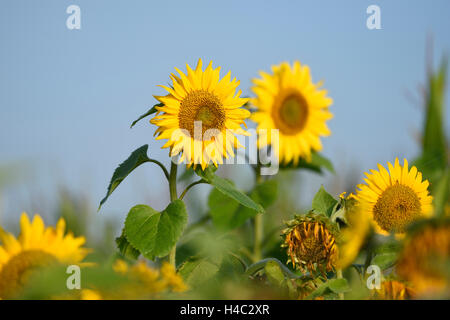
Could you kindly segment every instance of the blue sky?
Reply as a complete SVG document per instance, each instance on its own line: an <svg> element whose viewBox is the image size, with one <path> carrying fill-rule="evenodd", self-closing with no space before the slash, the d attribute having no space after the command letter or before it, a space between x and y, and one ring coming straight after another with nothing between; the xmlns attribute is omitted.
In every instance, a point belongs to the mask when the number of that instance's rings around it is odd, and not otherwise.
<svg viewBox="0 0 450 320"><path fill-rule="evenodd" d="M185 63L195 64L199 56L239 78L244 95L250 95L251 77L279 62L298 60L310 66L314 81L324 80L324 86L335 101L331 109L335 116L329 123L333 135L324 140L324 154L337 160L336 164L358 164L358 170L368 170L380 162L392 161L395 156L412 158L419 152L412 133L421 128L422 110L407 99L405 93L408 89L420 100L418 89L425 78L425 49L427 35L433 35L435 63L450 49L450 21L448 17L450 2L445 0L423 1L371 1L357 0L335 1L131 1L43 0L39 1L3 0L0 12L0 164L20 163L23 179L3 191L3 216L15 218L22 210L37 211L46 210L54 205L56 188L63 185L77 192L88 193L95 202L102 198L114 168L139 146L149 143L152 157L166 159L167 153L152 138L154 128L145 120L130 131L129 123L155 103L153 96L164 92L157 84L166 84L174 67L185 69ZM167 191L157 167L149 166L138 169L127 184L120 187L104 208L123 217L130 207L137 203L156 201L156 209L163 208L167 202ZM366 25L366 8L372 4L380 5L382 30L367 30ZM67 30L66 25L66 9L71 3L81 7L81 30ZM448 111L445 120L448 129L450 120ZM326 181L314 179L315 186Z"/></svg>

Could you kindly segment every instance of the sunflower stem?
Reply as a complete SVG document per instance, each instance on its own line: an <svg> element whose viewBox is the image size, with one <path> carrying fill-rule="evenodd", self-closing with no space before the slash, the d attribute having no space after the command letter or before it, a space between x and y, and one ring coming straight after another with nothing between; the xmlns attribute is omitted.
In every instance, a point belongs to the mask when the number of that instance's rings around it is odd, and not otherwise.
<svg viewBox="0 0 450 320"><path fill-rule="evenodd" d="M177 163L172 160L171 165L169 177L169 181L170 201L172 202L177 199L178 199L177 194ZM176 268L176 243L169 254L169 263Z"/></svg>
<svg viewBox="0 0 450 320"><path fill-rule="evenodd" d="M197 181L196 181L192 183L188 186L186 188L182 193L183 194L181 194L179 199L182 200L183 200L183 199L186 194L193 186L204 183L208 183L204 180L202 179Z"/></svg>
<svg viewBox="0 0 450 320"><path fill-rule="evenodd" d="M254 262L260 261L262 258L262 252L261 247L263 235L264 222L263 221L263 215L259 212L254 218L254 245L253 258ZM257 167L255 171L255 182L256 180L255 186L257 186L262 181L261 172L261 167L259 161Z"/></svg>
<svg viewBox="0 0 450 320"><path fill-rule="evenodd" d="M336 271L336 275L337 279L343 279L343 274L342 269L337 269ZM343 294L342 292L338 294L340 300L344 300L344 292Z"/></svg>

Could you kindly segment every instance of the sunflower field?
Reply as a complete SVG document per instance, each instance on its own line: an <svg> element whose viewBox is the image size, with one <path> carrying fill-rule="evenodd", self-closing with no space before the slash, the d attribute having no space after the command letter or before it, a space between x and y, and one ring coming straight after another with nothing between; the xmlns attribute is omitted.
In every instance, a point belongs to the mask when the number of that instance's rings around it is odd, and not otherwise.
<svg viewBox="0 0 450 320"><path fill-rule="evenodd" d="M429 63L421 95L422 124L416 135L419 153L408 159L395 155L371 167L353 166L347 183L337 183L342 175L340 162L325 155L326 140L335 133L328 128L335 118L346 118L350 127L356 122L369 121L345 114L335 107L334 92L327 89L327 81L313 81L314 68L299 59L260 66L260 72L251 79L242 79L233 71L204 59L188 62L185 66L171 64L169 54L164 64L165 69L174 71L159 79L159 87L150 93L154 97L134 119L123 119L123 126L145 131L149 143L128 149L128 155L114 160L115 167L98 163L110 172L109 180L102 181L107 192L102 198L84 197L62 187L56 192L57 204L53 214L42 212L7 213L10 223L0 222L0 300L210 300L387 300L450 299L450 153L446 119L446 96L448 85L448 60L445 56L438 66ZM109 203L124 196L121 189L150 166L157 186L144 192L156 194L148 202L130 203L118 222L111 218ZM319 180L319 188L303 185L312 195L311 200L299 206L293 204L303 191L296 190L300 172ZM0 193L15 183L18 168L1 164L0 169ZM249 90L242 87L241 80L251 82ZM242 168L248 170L242 186ZM382 122L378 127L381 135L386 125ZM102 148L102 154L109 158L108 148ZM71 126L76 120L71 118L64 126ZM395 121L406 121L406 116Z"/></svg>

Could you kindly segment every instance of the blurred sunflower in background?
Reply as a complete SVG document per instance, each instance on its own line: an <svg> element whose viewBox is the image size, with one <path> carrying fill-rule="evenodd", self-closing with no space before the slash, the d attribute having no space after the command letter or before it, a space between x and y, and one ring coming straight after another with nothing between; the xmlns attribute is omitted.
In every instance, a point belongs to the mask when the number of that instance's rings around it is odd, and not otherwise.
<svg viewBox="0 0 450 320"><path fill-rule="evenodd" d="M357 190L356 198L360 204L364 213L368 215L372 221L376 232L383 235L388 235L392 233L404 234L407 226L420 218L429 216L432 212L432 197L428 191L429 182L426 180L422 180L422 175L414 165L409 171L407 161L405 158L403 168L399 163L398 157L396 158L394 166L388 162L389 173L381 164L378 164L379 171L371 170L372 174L366 173L365 184L358 185L359 190Z"/></svg>
<svg viewBox="0 0 450 320"><path fill-rule="evenodd" d="M85 237L76 237L71 233L65 233L66 225L65 220L61 219L57 222L56 227L45 227L43 220L39 215L35 215L32 221L29 220L27 214L23 213L20 220L20 225L21 231L18 238L0 228L0 298L7 299L16 296L34 270L56 263L67 264L79 264L85 257L89 253L89 249L84 248Z"/></svg>
<svg viewBox="0 0 450 320"><path fill-rule="evenodd" d="M317 270L323 273L334 270L338 256L338 247L336 242L337 238L337 229L323 216L310 213L306 215L298 215L292 220L287 223L287 228L283 230L284 242L282 246L287 248L287 254L289 258L288 262L292 263L293 267L305 271L313 272Z"/></svg>
<svg viewBox="0 0 450 320"><path fill-rule="evenodd" d="M344 224L340 229L339 246L339 256L337 264L337 268L344 269L350 265L357 257L367 238L370 231L370 221L367 215L363 214L361 208L358 204L353 194L350 194L346 199L343 193L341 196L342 210L344 211L345 226Z"/></svg>
<svg viewBox="0 0 450 320"><path fill-rule="evenodd" d="M170 264L165 261L159 269L148 266L146 262L141 260L130 266L125 260L117 259L112 268L116 273L125 277L127 282L109 291L93 291L96 295L88 295L88 297L96 297L103 299L137 299L160 298L163 293L173 292L178 293L185 292L188 288L179 274L177 274L175 268Z"/></svg>
<svg viewBox="0 0 450 320"><path fill-rule="evenodd" d="M262 148L271 144L280 162L286 164L292 161L296 165L301 157L310 160L312 150L319 151L323 148L319 137L331 135L325 122L333 117L328 110L333 101L327 95L327 91L320 88L322 83L314 84L311 78L309 67L297 61L291 66L285 62L272 68L272 74L260 72L261 78L252 80L255 85L252 89L256 96L251 102L256 109L250 118L257 123L258 137L258 147ZM279 142L271 141L271 129L279 129Z"/></svg>
<svg viewBox="0 0 450 320"><path fill-rule="evenodd" d="M410 282L419 295L424 296L443 295L444 298L450 298L449 286L450 282L450 219L446 218L442 220L430 220L413 227L410 234L406 237L404 247L400 255L396 268L398 275L403 279Z"/></svg>
<svg viewBox="0 0 450 320"><path fill-rule="evenodd" d="M162 86L169 93L165 96L154 96L163 105L155 107L159 112L150 122L160 127L156 130L157 139L169 139L163 148L170 147L170 155L175 156L181 153L180 162L185 161L188 166L194 165L194 167L200 164L203 170L210 162L215 165L223 163L223 157L234 156L234 148L242 147L235 135L249 135L241 126L250 115L250 111L240 108L249 100L241 97L241 89L236 94L236 89L240 82L235 79L230 80L230 71L220 80L220 67L213 69L211 61L206 69L202 71L202 61L200 58L194 71L187 65L187 75L176 68L179 76L171 73L172 87Z"/></svg>
<svg viewBox="0 0 450 320"><path fill-rule="evenodd" d="M408 300L413 299L416 295L415 291L409 286L403 282L396 280L386 280L381 283L381 288L374 291L373 298L383 300Z"/></svg>

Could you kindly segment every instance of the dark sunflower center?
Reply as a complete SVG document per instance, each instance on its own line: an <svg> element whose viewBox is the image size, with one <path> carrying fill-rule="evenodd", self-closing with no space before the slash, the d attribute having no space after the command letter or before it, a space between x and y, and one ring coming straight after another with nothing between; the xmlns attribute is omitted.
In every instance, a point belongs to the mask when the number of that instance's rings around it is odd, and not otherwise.
<svg viewBox="0 0 450 320"><path fill-rule="evenodd" d="M24 285L32 273L41 268L56 262L56 259L51 255L39 250L31 250L27 251L24 251L13 257L3 267L0 272L0 297L5 298L14 297L17 293Z"/></svg>
<svg viewBox="0 0 450 320"><path fill-rule="evenodd" d="M327 251L323 243L320 239L316 239L311 233L308 238L304 239L302 243L303 245L298 247L297 254L300 259L306 261L317 262L321 261L327 257Z"/></svg>
<svg viewBox="0 0 450 320"><path fill-rule="evenodd" d="M212 93L202 90L198 90L190 93L185 97L181 103L178 119L180 128L188 131L191 137L196 139L201 140L205 131L212 129L216 129L220 131L225 127L225 112L222 106L220 99ZM195 125L199 125L201 121L201 131L197 132L195 130ZM201 133L202 136L198 136Z"/></svg>
<svg viewBox="0 0 450 320"><path fill-rule="evenodd" d="M298 93L292 93L283 98L278 108L274 108L274 120L276 118L277 126L283 134L289 135L293 135L303 130L306 124L308 117L308 106L306 101L302 95Z"/></svg>
<svg viewBox="0 0 450 320"><path fill-rule="evenodd" d="M373 209L374 219L382 229L388 232L395 232L400 233L404 232L407 225L417 219L421 212L421 207L420 200L412 188L398 183L387 188L380 196Z"/></svg>

